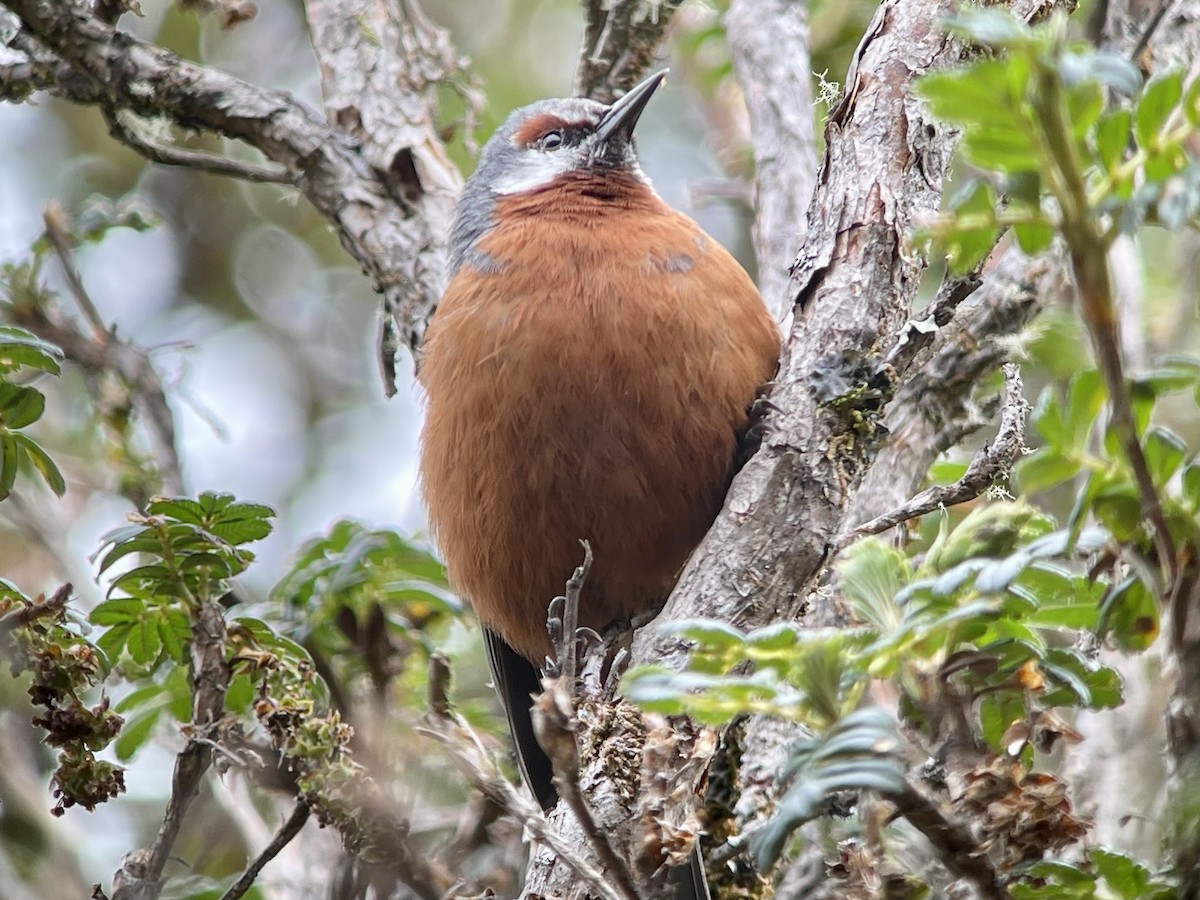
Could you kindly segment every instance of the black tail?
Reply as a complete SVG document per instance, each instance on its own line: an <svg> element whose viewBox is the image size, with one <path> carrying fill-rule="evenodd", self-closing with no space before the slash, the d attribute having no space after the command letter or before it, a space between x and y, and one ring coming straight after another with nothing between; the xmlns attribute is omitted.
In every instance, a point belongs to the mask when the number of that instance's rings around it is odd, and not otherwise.
<svg viewBox="0 0 1200 900"><path fill-rule="evenodd" d="M553 783L553 771L550 761L536 739L531 720L532 695L541 692L540 673L534 665L517 653L494 632L484 628L484 642L494 683L506 715L523 778L544 810L548 812L557 804L558 796ZM670 879L675 888L675 900L711 900L698 844L687 866L676 867L670 874Z"/></svg>

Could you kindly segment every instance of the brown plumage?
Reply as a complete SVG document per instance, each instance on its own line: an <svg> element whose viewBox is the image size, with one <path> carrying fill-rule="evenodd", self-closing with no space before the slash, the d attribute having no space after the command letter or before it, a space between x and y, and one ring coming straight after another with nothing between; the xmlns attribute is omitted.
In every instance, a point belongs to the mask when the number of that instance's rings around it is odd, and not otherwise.
<svg viewBox="0 0 1200 900"><path fill-rule="evenodd" d="M514 112L486 145L479 166L464 188L451 238L451 279L427 334L420 373L429 402L422 442L421 472L431 525L455 586L479 614L496 687L505 705L525 779L546 809L556 801L550 766L532 734L529 696L540 689L537 666L550 650L546 629L547 606L582 559L581 538L590 542L595 559L580 600L581 624L597 629L661 607L687 557L705 533L722 503L750 403L774 371L779 347L777 329L750 279L728 252L655 194L636 162L631 129L662 78L661 73L643 82L610 107L584 100L547 100ZM697 857L674 880L680 898L707 897Z"/></svg>
<svg viewBox="0 0 1200 900"><path fill-rule="evenodd" d="M583 556L579 539L589 540L596 558L579 606L582 623L596 629L662 605L685 559L706 531L722 502L740 431L757 388L772 376L778 353L777 331L748 275L723 248L634 177L564 176L543 189L497 201L496 224L479 248L504 268L495 275L464 267L450 283L428 333L421 374L429 397L421 468L430 516L452 580L485 623L521 654L535 663L547 654L546 608Z"/></svg>

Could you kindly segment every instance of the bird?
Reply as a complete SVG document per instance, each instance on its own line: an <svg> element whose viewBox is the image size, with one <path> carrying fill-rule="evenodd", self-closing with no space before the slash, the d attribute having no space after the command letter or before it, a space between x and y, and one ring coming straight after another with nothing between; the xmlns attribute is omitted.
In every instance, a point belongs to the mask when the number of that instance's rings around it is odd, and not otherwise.
<svg viewBox="0 0 1200 900"><path fill-rule="evenodd" d="M578 601L580 625L599 631L661 609L687 560L721 508L755 396L776 371L780 334L752 279L730 253L690 218L662 201L640 166L633 129L668 73L660 71L643 80L610 105L583 98L546 99L513 111L489 139L461 194L449 238L447 284L424 338L418 375L427 403L420 444L420 476L432 534L446 563L450 582L474 609L483 628L489 665L511 729L524 779L545 810L557 802L550 764L533 735L530 709L548 653L547 608L582 559L581 541L587 541L595 557Z"/></svg>

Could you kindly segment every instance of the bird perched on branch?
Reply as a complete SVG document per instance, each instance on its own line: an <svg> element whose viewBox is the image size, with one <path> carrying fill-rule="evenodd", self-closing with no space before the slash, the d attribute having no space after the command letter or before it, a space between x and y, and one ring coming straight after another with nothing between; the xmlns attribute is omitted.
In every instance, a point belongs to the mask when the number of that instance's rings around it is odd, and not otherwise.
<svg viewBox="0 0 1200 900"><path fill-rule="evenodd" d="M633 129L666 72L647 78L610 106L584 99L548 99L514 111L488 142L459 202L450 242L450 281L427 333L419 376L429 399L422 441L421 473L432 528L456 589L471 603L483 624L494 680L505 707L527 781L544 808L556 802L549 764L531 732L530 695L539 690L538 666L551 649L546 630L547 606L582 559L580 540L589 541L595 558L579 602L580 624L597 630L662 607L688 555L709 528L723 500L750 404L777 367L779 333L749 276L723 247L659 197L638 164Z"/></svg>

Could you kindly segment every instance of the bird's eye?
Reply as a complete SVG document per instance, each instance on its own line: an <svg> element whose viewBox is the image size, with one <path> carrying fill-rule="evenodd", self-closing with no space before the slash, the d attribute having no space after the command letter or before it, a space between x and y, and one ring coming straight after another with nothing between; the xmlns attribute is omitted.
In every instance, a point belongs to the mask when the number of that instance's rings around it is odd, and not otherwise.
<svg viewBox="0 0 1200 900"><path fill-rule="evenodd" d="M563 132L555 130L547 133L540 138L537 145L539 149L544 151L557 149L564 144Z"/></svg>

